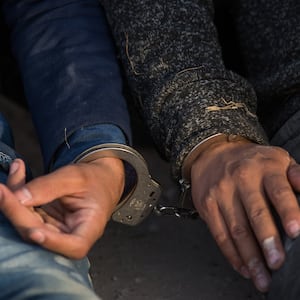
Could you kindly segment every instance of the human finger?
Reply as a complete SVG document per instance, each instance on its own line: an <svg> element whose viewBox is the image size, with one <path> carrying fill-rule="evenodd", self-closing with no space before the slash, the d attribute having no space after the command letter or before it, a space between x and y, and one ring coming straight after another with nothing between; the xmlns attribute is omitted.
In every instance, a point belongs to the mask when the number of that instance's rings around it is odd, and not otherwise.
<svg viewBox="0 0 300 300"><path fill-rule="evenodd" d="M46 175L37 177L29 182L24 186L17 190L15 192L16 197L20 200L22 204L30 206L36 206L46 204L58 198L68 195L74 194L75 192L80 193L84 185L83 182L83 177L78 171L76 167L72 166L68 166Z"/></svg>
<svg viewBox="0 0 300 300"><path fill-rule="evenodd" d="M238 272L244 277L248 279L250 276L248 269L244 264L234 244L222 215L221 214L217 203L212 197L208 197L204 202L205 209L201 208L201 213L213 237L221 251L233 268Z"/></svg>
<svg viewBox="0 0 300 300"><path fill-rule="evenodd" d="M69 227L65 224L63 222L63 217L60 215L56 214L54 218L53 215L54 214L49 214L47 210L47 213L44 208L44 207L42 208L35 208L35 212L39 215L45 224L45 225L49 226L57 231L70 232L70 231Z"/></svg>
<svg viewBox="0 0 300 300"><path fill-rule="evenodd" d="M278 173L274 173L268 176L265 176L264 180L264 184L267 195L274 207L281 220L281 222L287 234L292 238L296 238L300 233L300 214L299 205L295 194L285 174Z"/></svg>
<svg viewBox="0 0 300 300"><path fill-rule="evenodd" d="M285 255L280 239L280 237L269 206L267 203L266 195L262 189L260 179L257 177L251 179L246 182L242 182L240 186L240 197L249 220L251 227L263 253L268 265L271 269L278 269L284 261Z"/></svg>
<svg viewBox="0 0 300 300"><path fill-rule="evenodd" d="M97 220L93 219L89 223L83 221L71 230L65 231L65 227L59 225L59 226L51 221L48 223L44 223L44 221L49 221L49 215L45 220L45 216L38 214L20 203L20 202L10 190L5 185L0 185L0 211L6 216L17 231L25 240L37 243L45 248L67 256L73 258L81 258L86 255L88 251L96 240L102 235L105 226L101 224L101 220L99 220L100 226L97 224Z"/></svg>
<svg viewBox="0 0 300 300"><path fill-rule="evenodd" d="M261 254L260 248L258 246L256 238L254 236L247 217L243 207L237 195L236 196L232 195L232 196L219 203L221 212L227 225L229 233L238 252L242 260L247 268L252 279L257 289L263 292L267 291L270 283L270 276L265 265L264 260Z"/></svg>
<svg viewBox="0 0 300 300"><path fill-rule="evenodd" d="M296 192L300 192L300 165L298 164L292 159L289 167L287 171L287 173L288 179L291 185Z"/></svg>
<svg viewBox="0 0 300 300"><path fill-rule="evenodd" d="M102 158L89 163L81 163L69 165L61 168L49 174L35 178L29 182L23 187L17 190L15 194L24 205L33 206L43 205L65 196L70 196L82 198L85 195L93 195L95 200L97 198L100 190L99 186L101 186L101 191L105 190L105 192L111 201L109 202L112 207L117 204L117 202L121 196L124 185L124 167L122 161L118 159L108 157L110 158ZM111 178L116 179L111 182Z"/></svg>
<svg viewBox="0 0 300 300"><path fill-rule="evenodd" d="M16 159L11 163L7 180L7 184L8 186L11 190L15 190L19 188L23 185L25 184L26 176L26 170L25 163L20 159Z"/></svg>
<svg viewBox="0 0 300 300"><path fill-rule="evenodd" d="M21 204L15 196L12 191L11 191L4 185L0 183L0 209L3 214L11 223L23 238L26 239L27 233L28 228L40 227L43 222L41 217L31 208L28 208Z"/></svg>
<svg viewBox="0 0 300 300"><path fill-rule="evenodd" d="M68 257L76 259L80 259L87 255L92 246L103 233L104 229L104 225L101 230L102 231L96 230L92 229L98 227L93 224L81 224L76 228L69 232L60 232L50 229L45 226L32 228L27 232L28 239L36 243L49 250L59 253Z"/></svg>
<svg viewBox="0 0 300 300"><path fill-rule="evenodd" d="M270 170L274 171L274 165L273 160L265 159L262 162L247 158L236 164L231 164L231 168L227 170L236 183L237 191L238 196L241 202L252 230L261 250L262 250L268 266L272 269L276 269L280 267L284 260L284 252L276 225L273 219L272 215L264 189L264 178L266 173L265 168L262 168L263 162L265 167L266 161L273 163L269 167ZM253 258L255 254L253 251Z"/></svg>

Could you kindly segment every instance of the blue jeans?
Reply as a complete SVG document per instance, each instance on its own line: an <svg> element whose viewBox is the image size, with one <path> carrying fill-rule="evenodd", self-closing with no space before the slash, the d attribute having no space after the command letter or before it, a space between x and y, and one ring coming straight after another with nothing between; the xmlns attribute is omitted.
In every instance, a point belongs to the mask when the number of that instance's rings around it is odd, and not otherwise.
<svg viewBox="0 0 300 300"><path fill-rule="evenodd" d="M91 300L100 298L94 293L89 275L89 262L87 258L80 260L71 260L52 252L46 250L36 245L24 242L7 219L0 212L0 298L13 300L38 299L53 299L57 300L76 299L80 300L87 299ZM13 148L13 142L9 127L4 117L0 113L0 181L4 183L6 182L8 168L11 161L17 156Z"/></svg>

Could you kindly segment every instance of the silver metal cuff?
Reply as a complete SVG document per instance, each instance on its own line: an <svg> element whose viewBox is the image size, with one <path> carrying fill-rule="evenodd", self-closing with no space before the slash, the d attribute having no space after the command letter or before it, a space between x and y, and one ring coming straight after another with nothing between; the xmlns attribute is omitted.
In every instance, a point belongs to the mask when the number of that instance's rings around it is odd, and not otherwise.
<svg viewBox="0 0 300 300"><path fill-rule="evenodd" d="M184 160L183 163L181 171L182 180L187 183L191 182L190 181L190 174L192 165L198 156L202 153L211 145L215 143L226 142L231 142L246 141L250 142L250 141L243 137L235 134L231 134L217 133L217 134L210 136L199 143L191 150Z"/></svg>
<svg viewBox="0 0 300 300"><path fill-rule="evenodd" d="M92 147L81 154L74 160L74 163L83 162L89 162L99 158L110 157L118 158L127 162L135 169L137 180L135 185L131 192L121 200L115 209L112 215L112 220L129 225L137 225L149 215L156 205L160 197L161 191L159 184L154 180L150 176L146 161L144 159L140 154L131 147L121 144L108 143Z"/></svg>

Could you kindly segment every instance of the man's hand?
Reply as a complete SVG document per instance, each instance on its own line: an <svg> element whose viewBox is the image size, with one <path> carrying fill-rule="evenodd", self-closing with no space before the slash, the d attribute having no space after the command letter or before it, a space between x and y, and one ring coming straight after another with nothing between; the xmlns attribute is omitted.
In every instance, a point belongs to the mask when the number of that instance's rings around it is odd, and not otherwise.
<svg viewBox="0 0 300 300"><path fill-rule="evenodd" d="M267 291L270 283L270 276L267 268L278 269L283 263L285 255L276 224L275 224L272 211L276 211L287 234L294 239L300 232L300 214L297 200L290 182L300 190L300 169L287 152L278 147L262 146L256 144L243 142L214 144L197 158L191 170L192 194L193 202L200 215L207 224L213 236L221 250L232 266L246 278L251 277L256 287L262 292ZM290 181L287 176L290 172Z"/></svg>
<svg viewBox="0 0 300 300"><path fill-rule="evenodd" d="M85 256L95 242L103 233L105 227L114 209L121 197L124 187L124 168L121 160L114 158L100 158L92 162L75 164L63 167L48 175L39 177L24 185L25 175L24 163L18 159L13 162L7 185L0 185L0 209L24 239L37 243L45 248L72 258L81 258ZM34 207L41 206L41 208Z"/></svg>

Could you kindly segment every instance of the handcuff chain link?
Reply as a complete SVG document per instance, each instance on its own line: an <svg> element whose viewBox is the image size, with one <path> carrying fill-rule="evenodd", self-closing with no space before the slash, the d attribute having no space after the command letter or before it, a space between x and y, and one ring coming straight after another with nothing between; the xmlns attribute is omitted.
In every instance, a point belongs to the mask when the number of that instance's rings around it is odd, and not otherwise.
<svg viewBox="0 0 300 300"><path fill-rule="evenodd" d="M154 207L154 211L156 215L161 216L173 216L179 218L198 219L199 217L199 213L194 209L192 209L181 207L170 206L160 205L159 204ZM185 182L182 178L179 182L181 188L180 203L184 204L190 188L190 184Z"/></svg>
<svg viewBox="0 0 300 300"><path fill-rule="evenodd" d="M185 208L170 206L157 205L154 209L155 214L159 216L173 216L179 218L184 218L195 219L199 218L199 215L197 211L195 210Z"/></svg>

